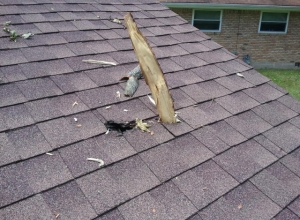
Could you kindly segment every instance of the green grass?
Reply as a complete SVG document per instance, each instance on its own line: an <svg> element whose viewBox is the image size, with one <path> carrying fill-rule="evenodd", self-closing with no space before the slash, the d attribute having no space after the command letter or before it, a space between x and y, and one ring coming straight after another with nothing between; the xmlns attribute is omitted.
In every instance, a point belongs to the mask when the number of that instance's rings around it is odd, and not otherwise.
<svg viewBox="0 0 300 220"><path fill-rule="evenodd" d="M258 72L269 78L275 83L286 90L294 97L300 101L300 70L289 70L269 69L259 69Z"/></svg>

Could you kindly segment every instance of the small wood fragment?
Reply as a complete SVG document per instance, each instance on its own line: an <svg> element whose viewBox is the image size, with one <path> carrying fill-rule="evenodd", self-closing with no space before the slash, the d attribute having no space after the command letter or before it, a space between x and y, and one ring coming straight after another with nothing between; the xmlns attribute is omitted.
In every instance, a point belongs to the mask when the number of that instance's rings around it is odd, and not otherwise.
<svg viewBox="0 0 300 220"><path fill-rule="evenodd" d="M121 98L121 95L119 91L116 92L116 97L119 98Z"/></svg>
<svg viewBox="0 0 300 220"><path fill-rule="evenodd" d="M94 158L87 158L88 161L92 161L97 162L99 163L99 167L103 166L104 165L104 161L100 159Z"/></svg>
<svg viewBox="0 0 300 220"><path fill-rule="evenodd" d="M147 132L151 133L151 131L149 129L150 125L142 121L142 119L138 119L137 117L136 122L136 127L140 129L144 132L146 131Z"/></svg>
<svg viewBox="0 0 300 220"><path fill-rule="evenodd" d="M75 125L79 128L83 126L80 124Z"/></svg>
<svg viewBox="0 0 300 220"><path fill-rule="evenodd" d="M88 60L82 60L82 62L90 63L95 64L110 65L115 65L113 66L117 65L117 64L113 62L103 61L90 59Z"/></svg>
<svg viewBox="0 0 300 220"><path fill-rule="evenodd" d="M155 102L151 96L149 95L147 95L151 103L155 106L156 106Z"/></svg>
<svg viewBox="0 0 300 220"><path fill-rule="evenodd" d="M245 76L243 74L239 73L236 74L236 75L243 78Z"/></svg>
<svg viewBox="0 0 300 220"><path fill-rule="evenodd" d="M78 102L76 101L72 104L73 108L75 105L78 105Z"/></svg>

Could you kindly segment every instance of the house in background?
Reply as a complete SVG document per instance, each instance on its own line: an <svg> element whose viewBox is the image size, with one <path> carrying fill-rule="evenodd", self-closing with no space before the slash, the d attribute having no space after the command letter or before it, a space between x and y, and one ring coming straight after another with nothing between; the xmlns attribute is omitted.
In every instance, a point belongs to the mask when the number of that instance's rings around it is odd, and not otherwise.
<svg viewBox="0 0 300 220"><path fill-rule="evenodd" d="M215 41L222 45L230 51L242 58L256 68L298 68L300 60L300 0L280 0L274 1L270 0L264 1L254 0L250 1L246 0L173 0L159 0L175 12L211 37Z"/></svg>

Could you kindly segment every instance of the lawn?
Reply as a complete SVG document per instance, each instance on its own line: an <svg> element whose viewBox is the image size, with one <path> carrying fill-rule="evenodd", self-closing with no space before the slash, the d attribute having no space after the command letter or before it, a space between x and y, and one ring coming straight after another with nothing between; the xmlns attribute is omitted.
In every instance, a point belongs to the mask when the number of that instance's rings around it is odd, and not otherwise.
<svg viewBox="0 0 300 220"><path fill-rule="evenodd" d="M300 101L300 69L298 70L292 70L266 69L259 69L258 72L269 78L275 83L286 90L294 97Z"/></svg>

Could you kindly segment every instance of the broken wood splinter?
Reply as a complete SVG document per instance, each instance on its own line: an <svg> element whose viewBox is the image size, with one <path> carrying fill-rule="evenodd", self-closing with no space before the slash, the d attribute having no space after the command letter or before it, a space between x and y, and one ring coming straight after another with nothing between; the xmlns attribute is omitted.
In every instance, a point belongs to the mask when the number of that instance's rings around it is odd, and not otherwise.
<svg viewBox="0 0 300 220"><path fill-rule="evenodd" d="M90 63L95 64L111 65L115 65L113 66L118 65L116 63L112 62L105 61L95 60L90 59L88 60L82 60L82 62Z"/></svg>
<svg viewBox="0 0 300 220"><path fill-rule="evenodd" d="M92 161L97 162L99 163L99 167L103 166L104 165L104 161L100 159L94 158L87 158L88 161Z"/></svg>

